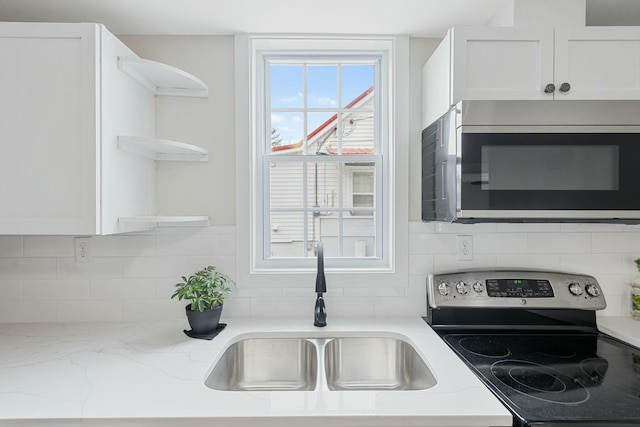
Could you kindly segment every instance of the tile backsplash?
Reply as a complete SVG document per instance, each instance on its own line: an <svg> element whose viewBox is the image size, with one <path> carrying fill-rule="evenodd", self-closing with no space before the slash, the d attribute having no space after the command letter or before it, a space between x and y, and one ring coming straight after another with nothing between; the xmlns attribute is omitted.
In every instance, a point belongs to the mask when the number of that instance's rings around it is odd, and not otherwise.
<svg viewBox="0 0 640 427"><path fill-rule="evenodd" d="M75 263L73 236L0 236L0 322L45 322L124 321L184 318L184 302L169 299L174 285L184 275L211 263L234 278L236 265L235 226L213 226L202 228L163 228L147 233L94 237L90 238L93 263ZM410 258L408 282L370 289L362 286L330 288L326 298L330 316L376 316L425 315L425 278L429 273L458 269L496 267L517 267L550 269L591 274L600 282L609 306L599 315L612 316L629 314L628 282L635 274L634 259L640 256L640 228L620 225L544 224L487 224L465 225L411 222L408 240ZM290 287L279 285L276 277L267 277L259 286L239 283L236 291L227 299L224 316L304 316L312 313L314 295L312 291L313 277L309 274L309 286ZM473 235L473 260L456 261L456 235Z"/></svg>

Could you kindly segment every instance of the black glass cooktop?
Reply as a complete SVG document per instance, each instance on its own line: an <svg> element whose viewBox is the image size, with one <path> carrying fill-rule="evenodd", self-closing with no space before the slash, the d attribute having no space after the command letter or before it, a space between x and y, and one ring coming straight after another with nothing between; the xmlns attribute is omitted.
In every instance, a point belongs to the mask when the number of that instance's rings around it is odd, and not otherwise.
<svg viewBox="0 0 640 427"><path fill-rule="evenodd" d="M598 425L640 425L640 350L602 334L582 333L555 333L551 334L521 333L516 334L448 333L442 337L521 421L522 425L538 423L592 423L597 420Z"/></svg>

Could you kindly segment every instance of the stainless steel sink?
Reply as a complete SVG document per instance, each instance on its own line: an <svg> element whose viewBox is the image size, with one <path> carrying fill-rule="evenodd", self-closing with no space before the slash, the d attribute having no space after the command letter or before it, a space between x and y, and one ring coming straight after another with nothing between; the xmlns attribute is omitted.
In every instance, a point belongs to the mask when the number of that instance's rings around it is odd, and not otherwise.
<svg viewBox="0 0 640 427"><path fill-rule="evenodd" d="M352 336L348 337L320 337L316 338L284 337L251 337L231 344L224 352L205 381L205 385L215 390L230 391L310 391L321 389L337 391L360 390L420 390L430 388L436 384L435 378L423 360L409 343L397 338L378 336L371 337Z"/></svg>
<svg viewBox="0 0 640 427"><path fill-rule="evenodd" d="M315 345L310 340L295 338L252 338L233 343L224 353L205 382L207 386L215 390L242 391L314 390L317 382L317 353Z"/></svg>
<svg viewBox="0 0 640 427"><path fill-rule="evenodd" d="M399 339L386 337L350 337L348 338L337 338L328 342L325 347L325 369L328 389L333 390L420 390L430 388L436 384L435 378L424 362L411 345Z"/></svg>

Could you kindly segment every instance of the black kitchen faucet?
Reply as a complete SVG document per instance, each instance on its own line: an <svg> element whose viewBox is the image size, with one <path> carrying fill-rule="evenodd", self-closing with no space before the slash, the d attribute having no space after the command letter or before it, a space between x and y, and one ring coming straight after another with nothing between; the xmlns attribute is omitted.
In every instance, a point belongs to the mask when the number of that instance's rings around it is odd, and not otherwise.
<svg viewBox="0 0 640 427"><path fill-rule="evenodd" d="M323 295L326 291L326 281L324 271L323 249L322 242L318 242L316 246L317 252L317 272L315 290L317 295L314 312L314 326L318 327L322 327L326 326L326 319L327 315Z"/></svg>

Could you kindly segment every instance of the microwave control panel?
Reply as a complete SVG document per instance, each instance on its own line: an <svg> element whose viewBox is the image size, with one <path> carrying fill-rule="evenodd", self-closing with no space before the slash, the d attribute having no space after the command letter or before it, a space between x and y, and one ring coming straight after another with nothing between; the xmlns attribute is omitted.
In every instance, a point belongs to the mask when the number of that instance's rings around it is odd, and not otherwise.
<svg viewBox="0 0 640 427"><path fill-rule="evenodd" d="M513 270L474 270L453 272L430 275L427 281L427 302L430 307L470 307L503 308L512 307L535 308L567 308L593 310L605 309L606 305L600 286L593 276L547 271Z"/></svg>

